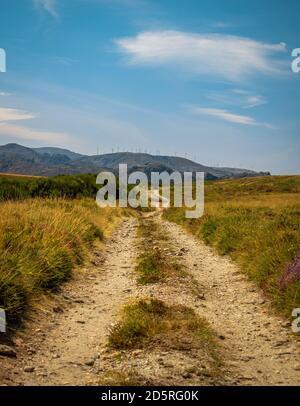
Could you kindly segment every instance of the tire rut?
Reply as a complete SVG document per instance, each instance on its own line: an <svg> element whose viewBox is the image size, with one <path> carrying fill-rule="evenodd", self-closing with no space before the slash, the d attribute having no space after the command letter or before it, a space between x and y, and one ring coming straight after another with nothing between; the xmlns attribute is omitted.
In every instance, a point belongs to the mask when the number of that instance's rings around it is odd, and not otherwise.
<svg viewBox="0 0 300 406"><path fill-rule="evenodd" d="M245 385L300 385L300 345L292 334L290 324L275 315L272 311L271 306L258 290L229 258L218 256L208 247L177 225L163 220L163 228L172 235L173 245L176 249L184 249L185 253L182 260L189 271L197 281L204 295L203 299L197 310L200 315L206 318L222 340L225 348L228 368L235 377L234 384Z"/></svg>
<svg viewBox="0 0 300 406"><path fill-rule="evenodd" d="M104 248L106 257L102 266L93 267L91 271L82 274L80 281L70 282L69 290L74 303L65 310L56 309L55 325L49 332L45 332L45 325L42 332L43 342L34 344L34 331L32 337L27 338L26 342L31 342L29 354L21 354L12 369L17 379L19 385L90 385L98 383L98 376L92 368L95 361L100 356L99 352L101 347L106 341L110 327L113 323L120 308L131 292L132 281L129 276L135 266L136 252L136 219L128 219L121 225ZM40 329L35 329L36 334L39 335ZM69 295L65 293L65 298L70 299ZM99 251L98 256L103 255Z"/></svg>

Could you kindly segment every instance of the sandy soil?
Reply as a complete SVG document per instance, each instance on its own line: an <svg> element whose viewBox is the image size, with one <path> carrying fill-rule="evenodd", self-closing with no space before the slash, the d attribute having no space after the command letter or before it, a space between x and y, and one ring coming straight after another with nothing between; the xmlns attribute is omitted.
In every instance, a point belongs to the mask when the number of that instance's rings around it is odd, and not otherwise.
<svg viewBox="0 0 300 406"><path fill-rule="evenodd" d="M270 305L257 289L228 258L220 257L213 253L211 249L176 225L168 222L164 222L164 227L171 235L175 246L179 248L185 247L184 262L191 273L199 283L204 293L204 299L198 309L199 313L207 319L214 329L223 339L227 352L228 364L237 375L237 383L242 384L265 385L300 385L300 343L293 338L290 324L275 316Z"/></svg>
<svg viewBox="0 0 300 406"><path fill-rule="evenodd" d="M0 356L0 382L5 385L94 385L109 382L115 372L120 373L126 384L135 375L135 383L148 384L188 384L283 385L300 385L300 346L292 335L290 325L274 315L268 302L229 259L217 256L206 246L178 226L162 220L159 211L153 216L161 225L169 239L169 248L165 255L174 255L184 266L190 276L183 280L144 286L137 284L134 270L138 254L137 220L132 218L125 220L111 238L104 249L94 252L92 264L72 280L64 285L53 301L36 309L25 329L19 332L11 344L16 351L17 358ZM199 352L183 353L170 349L139 350L121 354L107 350L106 343L111 327L117 322L120 310L127 301L138 297L153 297L163 300L168 304L183 304L192 308L208 321L217 334L223 359L222 378L216 378L205 373L205 356ZM193 279L197 282L200 294L191 293L191 284ZM203 373L193 372L200 369Z"/></svg>

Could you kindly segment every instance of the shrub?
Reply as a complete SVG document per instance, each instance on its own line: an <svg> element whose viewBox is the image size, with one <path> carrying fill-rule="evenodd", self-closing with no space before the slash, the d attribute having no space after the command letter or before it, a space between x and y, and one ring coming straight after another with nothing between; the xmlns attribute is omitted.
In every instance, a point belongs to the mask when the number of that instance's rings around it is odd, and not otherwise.
<svg viewBox="0 0 300 406"><path fill-rule="evenodd" d="M27 304L42 291L55 288L69 277L76 266L81 265L88 256L89 249L95 240L103 238L105 232L114 226L121 213L119 209L100 209L93 200L34 199L30 199L19 202L5 202L0 204L1 215L0 220L0 307L5 309L10 320L20 318Z"/></svg>

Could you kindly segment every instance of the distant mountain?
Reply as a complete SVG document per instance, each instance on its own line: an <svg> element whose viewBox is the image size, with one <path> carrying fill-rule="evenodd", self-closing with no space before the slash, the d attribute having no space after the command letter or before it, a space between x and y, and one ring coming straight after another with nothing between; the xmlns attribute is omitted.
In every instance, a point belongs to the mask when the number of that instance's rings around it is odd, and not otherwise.
<svg viewBox="0 0 300 406"><path fill-rule="evenodd" d="M79 164L72 165L72 159L68 156L73 152L65 150L68 154L58 153L56 154L52 149L52 153L45 153L41 151L38 152L34 149L29 148L16 144L8 144L0 147L0 172L9 173L13 173L30 175L51 176L62 174L69 174L97 172L100 168L96 168L92 166L87 167L86 165L82 166Z"/></svg>
<svg viewBox="0 0 300 406"><path fill-rule="evenodd" d="M34 148L30 148L15 144L8 144L0 147L0 172L33 175L38 175L51 176L61 174L92 173L98 173L102 170L110 170L117 174L119 163L127 163L129 173L138 170L143 172L148 175L153 171L161 172L164 171L171 172L175 171L184 172L205 172L206 179L215 179L243 177L263 175L269 175L269 172L255 172L247 169L227 168L218 168L205 166L185 158L170 156L153 155L142 153L137 153L123 152L90 156L79 154L65 149L50 147Z"/></svg>
<svg viewBox="0 0 300 406"><path fill-rule="evenodd" d="M144 172L148 175L152 171L156 171L160 172L165 171L169 172L178 171L182 173L186 171L193 172L205 172L207 179L216 179L224 176L223 172L222 174L212 168L207 167L184 158L145 154L147 153L140 153L120 152L118 153L114 153L95 156L82 157L76 162L81 162L81 164L91 164L94 166L106 167L114 170L118 170L118 165L125 162L128 166L128 172L132 172L138 170Z"/></svg>
<svg viewBox="0 0 300 406"><path fill-rule="evenodd" d="M73 152L66 149L59 148L55 147L41 147L37 148L32 148L33 150L42 155L45 154L47 154L51 156L58 155L65 156L72 160L75 159L82 157L84 155L77 153Z"/></svg>

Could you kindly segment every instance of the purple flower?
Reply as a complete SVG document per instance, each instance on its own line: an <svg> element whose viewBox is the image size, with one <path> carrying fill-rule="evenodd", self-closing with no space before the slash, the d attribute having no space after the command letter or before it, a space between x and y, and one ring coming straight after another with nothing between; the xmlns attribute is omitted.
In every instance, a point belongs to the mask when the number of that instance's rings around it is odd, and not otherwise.
<svg viewBox="0 0 300 406"><path fill-rule="evenodd" d="M298 281L300 278L300 254L298 254L293 262L289 264L279 281L279 286L282 290L292 283Z"/></svg>

